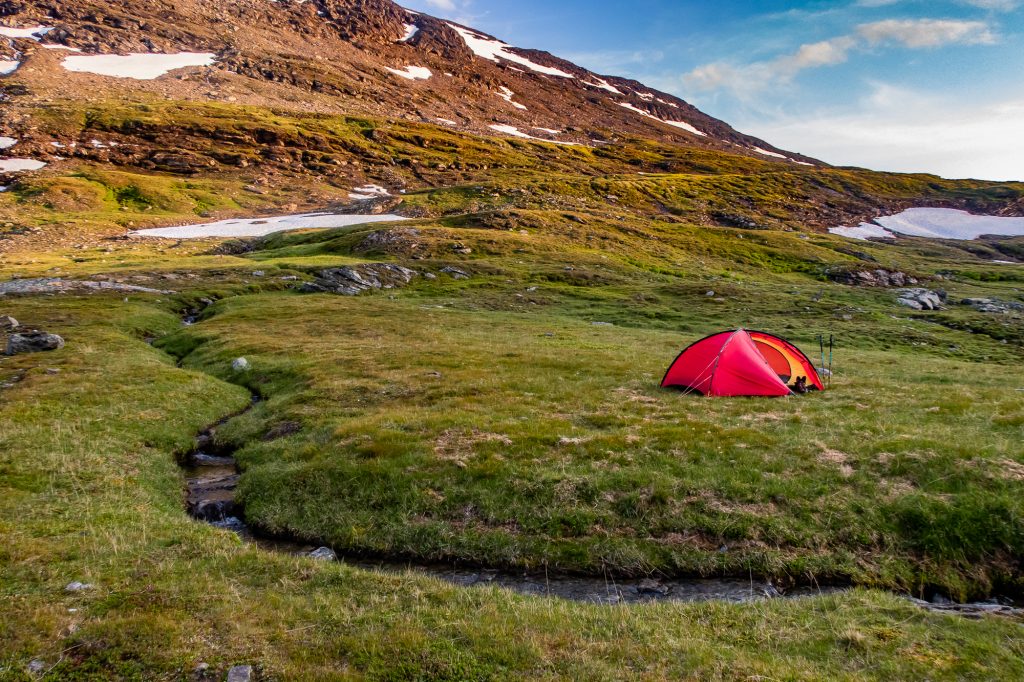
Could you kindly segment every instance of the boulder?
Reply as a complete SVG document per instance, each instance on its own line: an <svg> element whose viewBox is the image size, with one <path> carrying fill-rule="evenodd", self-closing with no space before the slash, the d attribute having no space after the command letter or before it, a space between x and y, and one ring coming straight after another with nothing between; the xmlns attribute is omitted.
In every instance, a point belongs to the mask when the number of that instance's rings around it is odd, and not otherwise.
<svg viewBox="0 0 1024 682"><path fill-rule="evenodd" d="M897 291L897 303L904 306L917 310L937 310L941 309L946 296L944 291L933 291L921 288L911 288Z"/></svg>
<svg viewBox="0 0 1024 682"><path fill-rule="evenodd" d="M57 350L63 348L65 343L61 336L39 331L26 332L11 334L8 339L6 350L8 356L19 354Z"/></svg>
<svg viewBox="0 0 1024 682"><path fill-rule="evenodd" d="M244 357L240 357L233 360L231 364L232 370L236 372L244 372L250 370L251 366L248 360Z"/></svg>
<svg viewBox="0 0 1024 682"><path fill-rule="evenodd" d="M17 320L11 316L7 315L0 316L0 331L12 331L18 328L19 324Z"/></svg>
<svg viewBox="0 0 1024 682"><path fill-rule="evenodd" d="M248 665L237 665L229 669L226 682L250 682L253 678L253 667Z"/></svg>

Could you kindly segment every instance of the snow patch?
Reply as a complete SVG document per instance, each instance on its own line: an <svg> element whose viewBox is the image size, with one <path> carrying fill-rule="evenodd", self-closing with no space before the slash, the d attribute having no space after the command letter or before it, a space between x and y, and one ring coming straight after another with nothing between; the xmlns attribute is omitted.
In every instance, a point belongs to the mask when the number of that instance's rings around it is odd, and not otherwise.
<svg viewBox="0 0 1024 682"><path fill-rule="evenodd" d="M406 23L404 26L404 35L396 42L407 42L413 38L420 30L415 24Z"/></svg>
<svg viewBox="0 0 1024 682"><path fill-rule="evenodd" d="M777 158L789 160L785 155L763 149L759 147L753 147L753 151L763 155Z"/></svg>
<svg viewBox="0 0 1024 682"><path fill-rule="evenodd" d="M0 160L0 172L17 172L38 170L48 165L44 162L31 159L20 158L5 158Z"/></svg>
<svg viewBox="0 0 1024 682"><path fill-rule="evenodd" d="M643 116L677 128L679 128L691 133L705 138L707 135L690 124L685 122L668 120L662 119L627 102L618 102L619 105Z"/></svg>
<svg viewBox="0 0 1024 682"><path fill-rule="evenodd" d="M152 53L133 53L126 55L94 55L72 56L64 58L62 64L68 71L142 80L154 79L176 69L195 66L209 66L214 63L216 55L212 53L183 53L172 54Z"/></svg>
<svg viewBox="0 0 1024 682"><path fill-rule="evenodd" d="M242 219L231 219L202 224L140 230L130 233L137 236L186 239L191 238L220 237L255 237L290 230L318 228L334 228L367 223L404 220L401 216L388 214L374 215L344 215L321 213L304 214Z"/></svg>
<svg viewBox="0 0 1024 682"><path fill-rule="evenodd" d="M593 87L600 88L615 94L623 95L623 93L603 79L595 79L595 82L584 82L584 84Z"/></svg>
<svg viewBox="0 0 1024 682"><path fill-rule="evenodd" d="M0 35L8 38L15 39L20 38L38 41L43 35L55 29L53 27L46 27L40 26L24 28L17 28L0 26Z"/></svg>
<svg viewBox="0 0 1024 682"><path fill-rule="evenodd" d="M442 118L436 118L435 120L441 123L448 125L453 125L451 126L460 125L455 121L450 119Z"/></svg>
<svg viewBox="0 0 1024 682"><path fill-rule="evenodd" d="M10 60L4 60L0 59L0 76L8 75L16 71L20 65L20 61Z"/></svg>
<svg viewBox="0 0 1024 682"><path fill-rule="evenodd" d="M544 66L531 61L525 57L509 51L512 46L498 40L486 37L454 24L447 25L457 32L474 54L485 59L495 62L500 58L520 65L539 73L567 78L574 78L573 75L553 67Z"/></svg>
<svg viewBox="0 0 1024 682"><path fill-rule="evenodd" d="M3 136L0 136L0 150L7 149L14 146L19 141L15 138Z"/></svg>
<svg viewBox="0 0 1024 682"><path fill-rule="evenodd" d="M515 93L503 85L500 89L499 96L513 106L519 109L526 110L527 107L513 100Z"/></svg>
<svg viewBox="0 0 1024 682"><path fill-rule="evenodd" d="M542 131L554 135L560 134L563 131L543 127L535 126L533 129Z"/></svg>
<svg viewBox="0 0 1024 682"><path fill-rule="evenodd" d="M410 80L426 80L432 77L432 72L428 68L420 66L407 66L403 69L395 69L386 67L388 71L403 78Z"/></svg>
<svg viewBox="0 0 1024 682"><path fill-rule="evenodd" d="M931 208L911 208L899 214L877 218L875 222L891 231L910 236L963 240L972 240L984 235L1011 236L1024 236L1024 217L1007 217L975 215L959 210Z"/></svg>
<svg viewBox="0 0 1024 682"><path fill-rule="evenodd" d="M934 208L912 208L895 215L879 217L872 223L864 223L854 228L848 227L830 228L831 233L858 239L900 235L926 238L960 240L974 240L984 235L1003 236L1024 236L1024 217L1008 217L976 215L961 210Z"/></svg>
<svg viewBox="0 0 1024 682"><path fill-rule="evenodd" d="M492 130L515 137L554 144L574 146L578 143L545 139L536 137L523 132L513 126L505 124L494 124L489 126Z"/></svg>

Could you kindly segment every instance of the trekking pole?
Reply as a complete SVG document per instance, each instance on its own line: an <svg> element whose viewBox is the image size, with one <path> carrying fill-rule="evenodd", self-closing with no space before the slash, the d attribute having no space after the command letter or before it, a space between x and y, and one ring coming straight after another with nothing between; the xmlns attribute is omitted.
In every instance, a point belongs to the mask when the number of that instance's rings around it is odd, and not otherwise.
<svg viewBox="0 0 1024 682"><path fill-rule="evenodd" d="M829 348L828 381L828 387L831 388L831 380L833 373L832 369L833 365L833 357L834 339L834 335L830 334Z"/></svg>
<svg viewBox="0 0 1024 682"><path fill-rule="evenodd" d="M820 349L821 361L819 366L821 371L823 372L825 368L825 360L824 347L823 334L818 334L819 345Z"/></svg>

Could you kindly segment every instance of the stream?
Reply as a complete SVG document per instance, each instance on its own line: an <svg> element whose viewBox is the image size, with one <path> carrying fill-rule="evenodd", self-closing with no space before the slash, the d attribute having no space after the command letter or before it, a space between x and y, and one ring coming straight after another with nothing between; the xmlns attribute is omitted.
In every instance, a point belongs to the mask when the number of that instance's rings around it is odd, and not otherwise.
<svg viewBox="0 0 1024 682"><path fill-rule="evenodd" d="M195 449L183 462L187 485L186 504L190 516L219 528L233 532L265 549L300 556L313 556L323 559L344 561L347 565L385 573L415 572L437 578L459 586L495 585L521 593L601 604L624 604L657 601L696 602L714 600L733 602L748 602L776 598L794 598L837 593L849 588L842 586L797 587L781 592L769 580L736 578L676 579L663 578L623 579L505 570L448 564L390 560L377 560L337 554L329 548L265 536L244 522L244 511L235 501L235 492L240 476L235 459L230 452L213 450L215 426L199 434ZM934 611L953 612L972 618L992 613L1022 617L1024 610L1008 599L1000 598L966 604L954 603L938 595L927 601L901 595L920 606Z"/></svg>
<svg viewBox="0 0 1024 682"><path fill-rule="evenodd" d="M186 458L184 466L187 486L186 504L189 514L197 519L236 533L242 538L266 549L300 556L312 554L321 558L342 560L349 565L369 570L394 573L413 571L462 586L495 585L526 594L552 596L577 601L610 604L666 600L693 602L711 600L745 602L769 598L807 596L843 591L843 587L798 588L781 593L768 581L749 579L620 579L491 569L438 563L426 563L370 559L337 555L329 548L263 536L244 521L244 510L235 502L234 493L240 476L234 458L224 453L211 454L205 451L212 440L212 432L206 431L197 440L197 450Z"/></svg>

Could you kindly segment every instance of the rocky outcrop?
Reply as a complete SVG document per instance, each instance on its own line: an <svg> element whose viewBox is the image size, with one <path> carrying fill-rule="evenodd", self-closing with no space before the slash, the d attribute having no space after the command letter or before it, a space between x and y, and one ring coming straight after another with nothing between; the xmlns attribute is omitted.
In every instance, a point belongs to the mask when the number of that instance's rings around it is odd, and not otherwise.
<svg viewBox="0 0 1024 682"><path fill-rule="evenodd" d="M5 354L9 356L20 354L58 350L64 347L65 343L63 338L59 335L40 331L29 331L11 334L8 338Z"/></svg>
<svg viewBox="0 0 1024 682"><path fill-rule="evenodd" d="M902 287L918 284L919 279L903 272L884 269L837 269L825 272L828 278L835 282L852 286L873 287Z"/></svg>
<svg viewBox="0 0 1024 682"><path fill-rule="evenodd" d="M28 278L0 282L0 296L10 294L40 294L91 291L109 291L160 294L173 294L173 291L126 284L116 281L65 280L60 278Z"/></svg>
<svg viewBox="0 0 1024 682"><path fill-rule="evenodd" d="M917 310L937 310L941 309L947 297L946 291L934 291L922 288L910 288L897 291L897 303L904 306Z"/></svg>
<svg viewBox="0 0 1024 682"><path fill-rule="evenodd" d="M969 306L980 312L1000 314L1008 314L1012 312L1024 312L1024 304L1011 301L1006 301L994 298L964 298L961 302L962 305ZM2 323L2 318L0 318L0 323Z"/></svg>
<svg viewBox="0 0 1024 682"><path fill-rule="evenodd" d="M363 265L328 269L321 272L318 278L301 286L300 290L312 293L333 293L343 295L356 295L372 289L390 289L407 285L420 274L415 271L398 265L385 263L374 263Z"/></svg>

